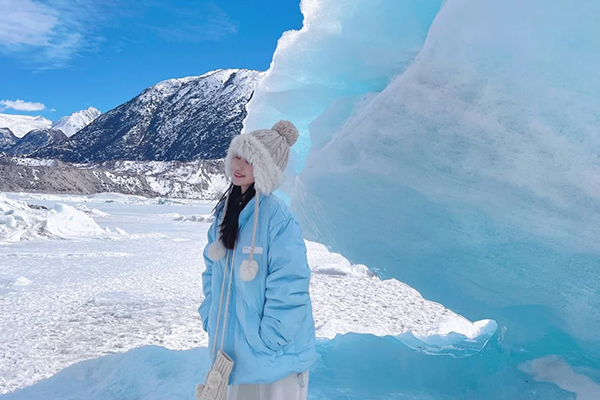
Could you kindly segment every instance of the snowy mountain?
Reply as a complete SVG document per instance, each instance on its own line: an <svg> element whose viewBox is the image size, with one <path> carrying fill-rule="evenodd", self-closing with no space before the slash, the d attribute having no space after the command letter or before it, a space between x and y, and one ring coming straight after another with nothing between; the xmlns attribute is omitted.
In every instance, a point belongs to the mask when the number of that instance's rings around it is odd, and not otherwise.
<svg viewBox="0 0 600 400"><path fill-rule="evenodd" d="M240 132L246 113L245 106L250 99L261 73L257 71L238 69L212 71L201 76L167 80L150 87L128 102L102 115L66 141L49 146L35 153L36 157L55 158L71 162L93 162L115 160L169 160L188 161L198 159L218 159L224 157L231 138Z"/></svg>
<svg viewBox="0 0 600 400"><path fill-rule="evenodd" d="M47 128L45 129L35 129L29 132L19 140L12 147L7 150L8 154L22 156L29 155L37 150L50 144L58 142L67 138L67 136L60 130Z"/></svg>
<svg viewBox="0 0 600 400"><path fill-rule="evenodd" d="M18 140L18 139L9 128L0 128L0 151L4 151L8 149L14 145Z"/></svg>
<svg viewBox="0 0 600 400"><path fill-rule="evenodd" d="M93 107L89 107L89 108L75 112L67 116L60 119L51 125L53 129L59 129L63 131L68 137L72 136L80 130L90 124L96 118L101 115L100 111Z"/></svg>
<svg viewBox="0 0 600 400"><path fill-rule="evenodd" d="M13 132L16 137L21 138L30 131L36 129L41 129L50 128L53 122L41 116L36 116L36 117L24 115L20 115L0 114L0 128L9 128Z"/></svg>

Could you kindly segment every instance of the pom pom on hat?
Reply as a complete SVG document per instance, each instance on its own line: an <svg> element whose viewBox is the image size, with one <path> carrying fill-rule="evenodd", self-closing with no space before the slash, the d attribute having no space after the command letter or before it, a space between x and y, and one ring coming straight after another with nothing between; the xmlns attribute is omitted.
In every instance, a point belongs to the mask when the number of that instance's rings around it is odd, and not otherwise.
<svg viewBox="0 0 600 400"><path fill-rule="evenodd" d="M292 122L285 120L281 120L275 124L271 129L275 131L285 138L287 142L290 147L294 145L298 138L299 134L296 128Z"/></svg>

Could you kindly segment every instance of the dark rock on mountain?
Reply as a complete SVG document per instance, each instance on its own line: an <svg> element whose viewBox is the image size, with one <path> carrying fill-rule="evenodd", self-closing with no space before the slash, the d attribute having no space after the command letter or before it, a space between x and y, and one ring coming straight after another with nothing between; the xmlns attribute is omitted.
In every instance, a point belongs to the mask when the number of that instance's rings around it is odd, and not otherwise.
<svg viewBox="0 0 600 400"><path fill-rule="evenodd" d="M24 156L29 155L37 150L50 144L60 142L68 137L60 130L56 129L36 129L29 132L15 143L14 145L7 150L7 153L17 156Z"/></svg>
<svg viewBox="0 0 600 400"><path fill-rule="evenodd" d="M18 141L18 139L9 128L0 128L0 152L8 150L11 147Z"/></svg>

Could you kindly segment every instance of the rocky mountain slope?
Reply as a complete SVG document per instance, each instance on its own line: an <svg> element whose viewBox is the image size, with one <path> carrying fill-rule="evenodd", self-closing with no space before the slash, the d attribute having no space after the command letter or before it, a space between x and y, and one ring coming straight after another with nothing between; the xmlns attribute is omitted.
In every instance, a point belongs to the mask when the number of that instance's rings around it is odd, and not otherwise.
<svg viewBox="0 0 600 400"><path fill-rule="evenodd" d="M114 192L152 197L214 199L220 196L227 185L224 175L222 160L197 161L185 163L175 161L171 162L116 161L87 164L71 164L56 160L44 160L15 157L0 154L0 192L26 192L88 194L107 192Z"/></svg>
<svg viewBox="0 0 600 400"><path fill-rule="evenodd" d="M18 140L18 139L9 128L0 128L0 152L5 151L13 146Z"/></svg>
<svg viewBox="0 0 600 400"><path fill-rule="evenodd" d="M45 128L46 129L35 129L29 132L15 143L12 147L8 148L6 152L12 155L21 156L26 156L32 154L37 150L50 144L60 142L68 137L61 130Z"/></svg>
<svg viewBox="0 0 600 400"><path fill-rule="evenodd" d="M246 112L245 106L251 97L261 73L257 71L238 69L211 71L201 76L167 80L150 87L128 102L98 117L89 125L67 140L46 147L35 153L35 157L59 159L70 162L98 162L116 160L169 160L188 161L200 159L222 159L232 138L241 131Z"/></svg>

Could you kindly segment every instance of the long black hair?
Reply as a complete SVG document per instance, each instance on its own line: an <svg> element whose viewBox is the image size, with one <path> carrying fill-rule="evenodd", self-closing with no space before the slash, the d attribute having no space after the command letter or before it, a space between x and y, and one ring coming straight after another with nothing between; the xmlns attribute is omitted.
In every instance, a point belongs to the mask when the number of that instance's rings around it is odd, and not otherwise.
<svg viewBox="0 0 600 400"><path fill-rule="evenodd" d="M228 199L226 213L221 223L219 230L220 234L220 238L227 249L234 249L238 233L239 223L239 216L241 212L248 203L255 195L256 191L253 183L243 194L241 191L241 187L231 184L229 188L224 193L213 211L215 213L219 206Z"/></svg>

